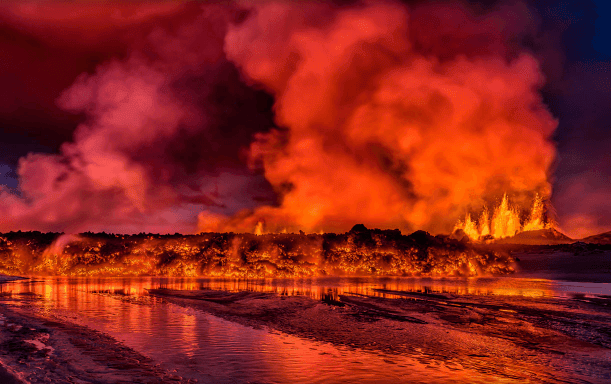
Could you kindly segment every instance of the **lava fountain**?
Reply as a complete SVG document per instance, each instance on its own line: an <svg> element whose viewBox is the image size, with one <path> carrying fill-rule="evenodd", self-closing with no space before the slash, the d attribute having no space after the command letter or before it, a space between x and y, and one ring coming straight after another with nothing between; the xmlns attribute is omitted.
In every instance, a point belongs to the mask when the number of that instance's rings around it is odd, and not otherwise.
<svg viewBox="0 0 611 384"><path fill-rule="evenodd" d="M458 221L454 228L454 232L461 230L472 240L484 240L499 239L514 236L520 232L547 229L552 228L551 220L548 217L546 208L543 199L537 194L530 210L525 216L519 207L512 205L505 193L500 203L495 207L491 216L487 207L485 207L477 220L472 219L471 214L467 213L464 220ZM524 221L520 218L525 217Z"/></svg>

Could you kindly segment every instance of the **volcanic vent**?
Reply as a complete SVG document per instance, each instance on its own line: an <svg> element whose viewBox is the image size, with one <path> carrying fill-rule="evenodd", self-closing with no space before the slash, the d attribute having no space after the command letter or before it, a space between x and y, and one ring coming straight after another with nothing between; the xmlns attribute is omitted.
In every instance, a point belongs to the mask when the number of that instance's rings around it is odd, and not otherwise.
<svg viewBox="0 0 611 384"><path fill-rule="evenodd" d="M518 242L524 241L528 243L532 240L541 238L542 242L546 238L552 243L571 240L555 229L553 221L549 216L548 206L540 196L536 195L529 211L523 212L518 206L512 205L506 193L499 204L491 212L485 206L477 220L472 219L471 214L467 213L464 220L458 221L454 228L453 236L461 238L463 234L473 241L498 241L502 239L512 238Z"/></svg>

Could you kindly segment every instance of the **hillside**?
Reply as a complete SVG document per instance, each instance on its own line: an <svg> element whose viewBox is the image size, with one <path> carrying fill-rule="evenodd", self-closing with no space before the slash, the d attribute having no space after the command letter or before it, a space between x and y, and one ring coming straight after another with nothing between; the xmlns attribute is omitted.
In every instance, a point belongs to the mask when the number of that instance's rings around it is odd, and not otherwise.
<svg viewBox="0 0 611 384"><path fill-rule="evenodd" d="M575 241L552 227L548 229L545 229L533 231L527 231L519 233L515 236L496 240L495 243L502 244L513 244L536 245L543 245L566 244L572 243Z"/></svg>
<svg viewBox="0 0 611 384"><path fill-rule="evenodd" d="M611 244L611 231L603 233L587 237L580 240L581 241L585 243L598 244Z"/></svg>

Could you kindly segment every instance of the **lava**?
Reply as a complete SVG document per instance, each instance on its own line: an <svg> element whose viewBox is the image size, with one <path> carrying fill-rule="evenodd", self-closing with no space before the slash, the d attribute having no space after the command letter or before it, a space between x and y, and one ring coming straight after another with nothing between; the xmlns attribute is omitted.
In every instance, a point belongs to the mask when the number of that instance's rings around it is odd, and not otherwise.
<svg viewBox="0 0 611 384"><path fill-rule="evenodd" d="M203 233L196 235L161 235L143 234L130 236L86 233L76 236L50 233L16 232L0 235L0 273L16 275L110 276L198 276L243 278L256 277L371 276L476 276L511 273L513 258L505 253L481 248L443 236L433 236L421 230L405 237L399 230L369 230L358 224L349 232L341 234L265 234Z"/></svg>
<svg viewBox="0 0 611 384"><path fill-rule="evenodd" d="M521 232L528 231L533 231L551 228L552 226L547 216L547 212L543 199L537 194L525 221L521 220L522 213L519 208L511 204L506 193L498 206L496 206L491 217L487 207L484 207L482 212L478 220L473 220L470 213L467 213L464 220L458 221L455 226L454 231L462 230L471 240L479 240L500 239L513 236Z"/></svg>

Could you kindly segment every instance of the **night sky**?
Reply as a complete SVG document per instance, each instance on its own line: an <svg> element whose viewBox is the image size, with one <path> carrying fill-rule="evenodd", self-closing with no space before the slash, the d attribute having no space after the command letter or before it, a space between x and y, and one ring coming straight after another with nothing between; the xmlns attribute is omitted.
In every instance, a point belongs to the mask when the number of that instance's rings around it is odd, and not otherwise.
<svg viewBox="0 0 611 384"><path fill-rule="evenodd" d="M611 7L607 1L492 1L464 3L457 1L389 3L386 8L357 2L312 3L282 2L261 4L129 3L10 2L0 5L0 185L0 230L84 231L190 233L202 230L250 230L260 220L271 230L348 230L361 217L365 225L412 230L449 231L453 222L468 209L477 209L506 192L520 203L538 193L550 196L559 228L574 238L611 230L611 91ZM531 104L514 107L505 119L518 127L528 123L535 134L511 149L512 168L483 166L483 159L464 160L464 155L442 159L418 148L443 148L441 127L431 139L422 131L413 147L393 146L412 131L398 129L396 135L380 128L376 133L354 121L421 121L442 126L435 115L459 108L436 93L426 96L426 111L406 107L378 108L394 91L382 79L394 76L408 82L410 70L418 66L415 56L433 64L430 83L458 84L461 71L497 71L507 84L519 83L521 74L539 72L542 76L520 92L533 95ZM448 176L447 182L424 180L427 158L436 173L446 160L445 172L479 179L463 186ZM345 32L362 19L372 23L363 34L345 38ZM324 49L352 50L350 65L330 54L327 61ZM315 181L325 185L327 180L340 180L328 194L312 192ZM466 132L454 141L470 148L480 148L471 134ZM530 143L541 150L528 152L521 167L518 154ZM335 106L331 113L321 106L313 112L303 112L320 101ZM354 176L344 183L341 176L327 174L327 169ZM412 114L408 117L396 117L397 110ZM324 44L337 38L338 46ZM412 214L393 215L402 209Z"/></svg>

